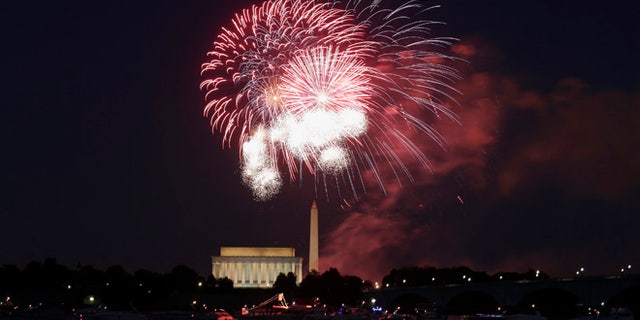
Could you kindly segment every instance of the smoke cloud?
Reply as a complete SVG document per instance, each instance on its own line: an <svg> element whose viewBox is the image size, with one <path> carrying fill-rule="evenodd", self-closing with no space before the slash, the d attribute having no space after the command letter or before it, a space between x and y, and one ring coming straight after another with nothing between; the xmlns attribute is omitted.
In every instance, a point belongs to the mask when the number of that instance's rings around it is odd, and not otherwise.
<svg viewBox="0 0 640 320"><path fill-rule="evenodd" d="M392 269L404 266L425 266L448 267L462 265L489 272L506 271L525 271L529 268L542 268L548 273L565 274L571 271L556 259L560 254L570 261L590 261L603 271L606 267L594 257L598 250L625 250L624 240L633 236L624 231L607 239L588 237L593 232L613 231L625 218L608 219L603 212L577 212L584 208L574 204L589 199L608 206L614 201L631 199L640 186L640 150L635 146L640 119L640 93L591 87L585 80L573 77L559 79L551 91L532 87L517 75L492 70L502 55L485 40L473 39L452 48L455 53L470 61L462 81L455 87L462 93L450 107L459 116L460 124L447 118L434 118L433 127L445 140L443 147L413 132L405 132L425 150L430 159L429 172L419 164L406 161L415 181L398 184L393 173L384 174L387 195L367 194L357 207L350 208L342 222L322 240L320 270L335 266L341 273L357 275L377 282ZM587 218L576 228L575 220ZM562 201L555 208L552 201ZM477 64L485 69L472 69Z"/></svg>

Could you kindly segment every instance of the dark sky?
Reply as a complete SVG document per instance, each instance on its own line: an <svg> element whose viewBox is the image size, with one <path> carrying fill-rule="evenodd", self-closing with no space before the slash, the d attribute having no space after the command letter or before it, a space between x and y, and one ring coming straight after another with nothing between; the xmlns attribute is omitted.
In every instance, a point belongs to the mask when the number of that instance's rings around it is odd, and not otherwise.
<svg viewBox="0 0 640 320"><path fill-rule="evenodd" d="M222 150L220 136L212 135L207 118L202 116L203 96L199 90L200 68L221 26L228 25L233 14L253 1L7 1L0 2L1 63L2 69L0 133L2 137L0 219L0 264L24 265L29 261L52 257L69 266L90 265L102 268L119 263L132 271L143 268L165 273L178 264L187 264L203 275L209 271L211 255L218 255L220 246L292 246L305 258L308 250L308 212L314 196L307 184L300 189L296 182L273 201L253 202L250 191L240 183L237 148ZM486 272L541 270L555 276L571 275L581 265L591 274L612 274L628 264L640 267L639 215L640 181L640 70L639 11L632 1L511 1L444 0L423 2L443 6L428 13L432 19L447 23L434 29L434 35L460 38L451 52L470 62L458 66L464 79L457 84L461 126L444 120L432 124L447 139L446 150L425 149L433 162L432 173L418 172L414 184L390 185L386 197L374 190L348 206L338 198L318 199L320 211L320 268L337 267L340 272L378 281L393 267L412 266L450 267L464 264Z"/></svg>

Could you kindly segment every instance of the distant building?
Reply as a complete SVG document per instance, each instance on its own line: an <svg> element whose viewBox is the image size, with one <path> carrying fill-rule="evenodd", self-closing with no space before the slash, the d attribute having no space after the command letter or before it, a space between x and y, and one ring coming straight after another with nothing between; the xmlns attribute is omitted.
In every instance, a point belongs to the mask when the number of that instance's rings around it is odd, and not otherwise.
<svg viewBox="0 0 640 320"><path fill-rule="evenodd" d="M302 280L302 257L295 257L295 249L288 247L220 247L220 256L212 256L212 275L216 278L222 278L227 277L232 280L235 288L265 288L272 287L277 277L280 273L287 274L290 272L295 273L298 285Z"/></svg>

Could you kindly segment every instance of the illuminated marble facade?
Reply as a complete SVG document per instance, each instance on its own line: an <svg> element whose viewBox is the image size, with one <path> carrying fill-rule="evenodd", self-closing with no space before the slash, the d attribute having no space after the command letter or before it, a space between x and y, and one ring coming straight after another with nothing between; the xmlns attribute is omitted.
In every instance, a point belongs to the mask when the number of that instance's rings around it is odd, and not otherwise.
<svg viewBox="0 0 640 320"><path fill-rule="evenodd" d="M219 256L212 256L212 274L216 279L227 277L233 281L234 287L241 288L259 288L272 287L277 277L280 273L287 274L291 272L295 274L297 283L302 282L302 258L295 256L295 248L277 247L221 247Z"/></svg>

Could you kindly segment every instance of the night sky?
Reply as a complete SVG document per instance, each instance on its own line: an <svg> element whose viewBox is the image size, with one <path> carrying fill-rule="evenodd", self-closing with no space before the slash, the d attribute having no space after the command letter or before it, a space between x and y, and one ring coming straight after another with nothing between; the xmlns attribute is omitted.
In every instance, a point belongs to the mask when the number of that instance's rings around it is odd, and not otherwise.
<svg viewBox="0 0 640 320"><path fill-rule="evenodd" d="M374 188L355 202L319 195L320 229L320 271L335 266L342 273L378 281L393 268L408 266L450 267L464 265L486 272L541 270L553 276L569 276L582 266L587 274L615 274L628 263L640 269L640 148L640 47L637 6L632 0L584 1L442 0L423 3L443 5L427 14L430 19L447 22L434 27L433 35L459 38L450 53L468 61L457 65L463 78L456 86L461 92L452 108L461 118L461 125L445 119L431 123L447 139L444 149L420 142L432 162L432 172L413 167L415 181L400 186L389 180L386 196ZM142 268L165 273L177 264L186 264L205 276L210 270L210 256L219 254L219 246L291 246L306 260L308 249L308 214L315 196L310 180L293 183L272 201L256 202L239 177L237 145L223 150L220 135L212 135L208 120L201 115L205 100L199 89L201 67L220 27L228 25L233 13L257 1L0 1L1 120L0 264L24 264L51 257L68 266L89 265L102 269L118 263L132 272Z"/></svg>

